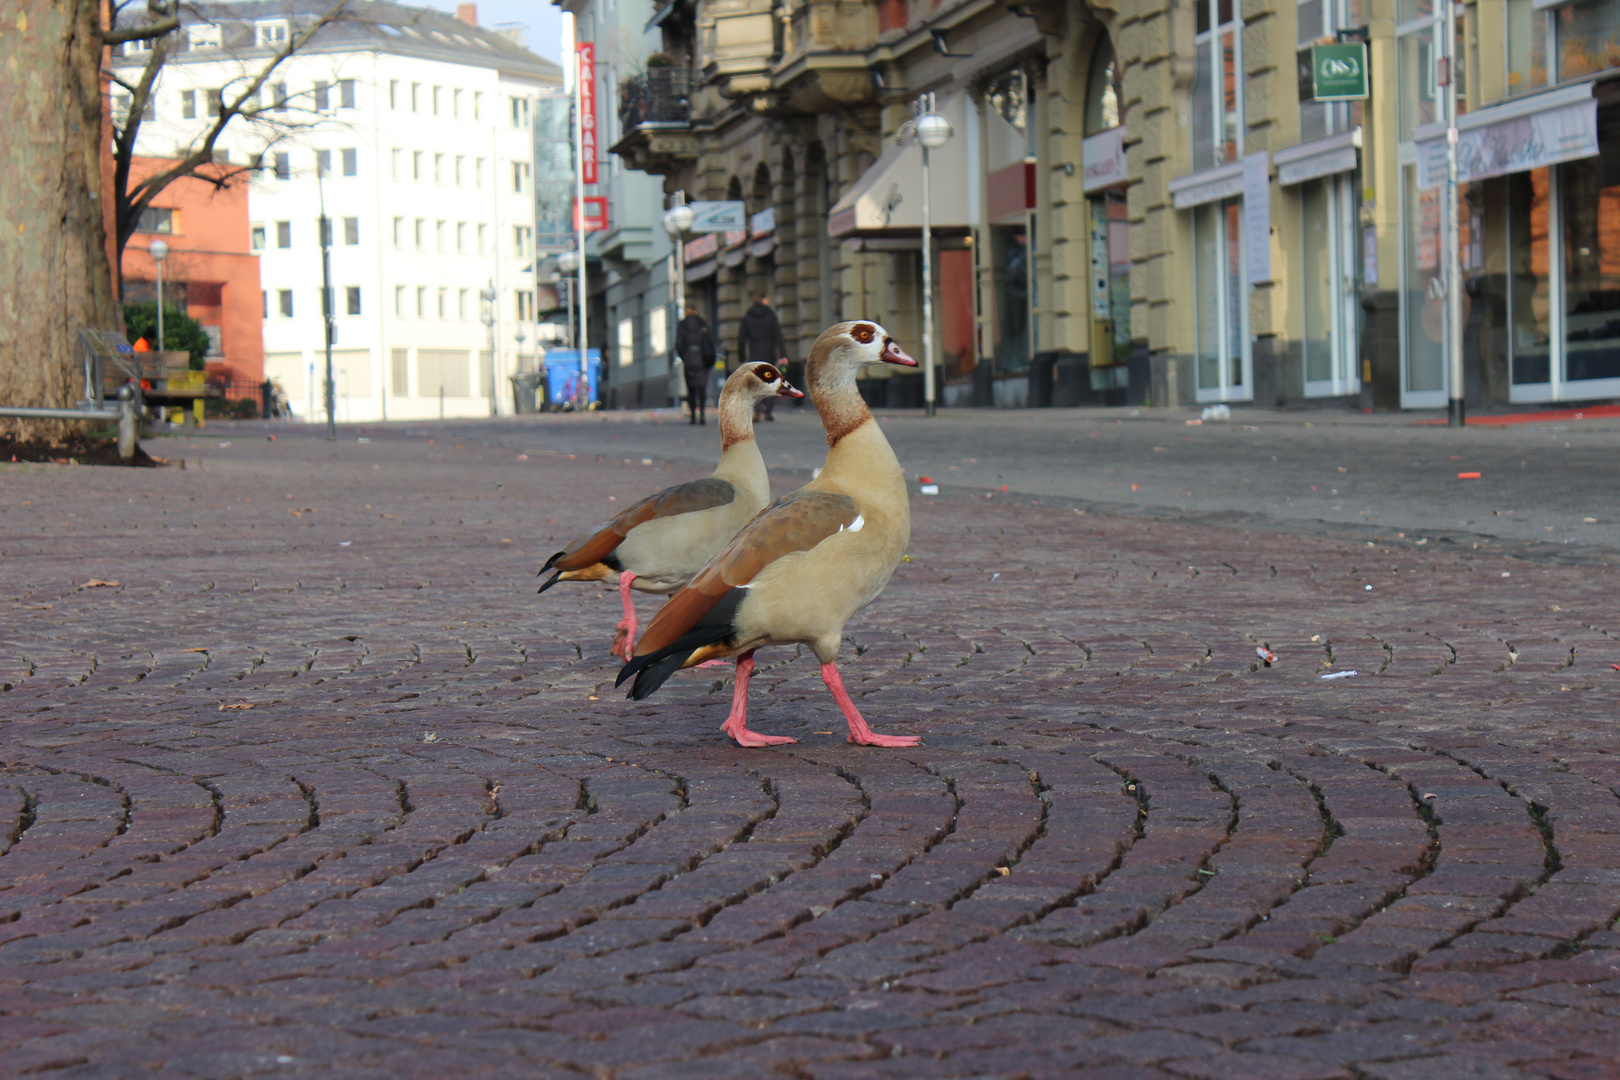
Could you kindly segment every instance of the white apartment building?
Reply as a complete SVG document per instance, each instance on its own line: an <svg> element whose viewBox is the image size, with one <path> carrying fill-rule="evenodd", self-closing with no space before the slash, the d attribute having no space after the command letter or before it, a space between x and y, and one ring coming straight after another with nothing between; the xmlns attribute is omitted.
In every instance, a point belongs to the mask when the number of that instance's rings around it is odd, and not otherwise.
<svg viewBox="0 0 1620 1080"><path fill-rule="evenodd" d="M216 146L231 162L260 165L252 175L249 202L253 243L261 258L266 377L280 383L298 417L324 420L325 326L322 301L321 207L328 222L334 315L333 373L337 419L355 421L486 415L513 412L512 374L535 368L537 350L533 115L535 98L561 85L561 69L498 33L445 13L372 0L353 0L348 11L277 68L260 92L258 118L233 120ZM140 154L162 158L194 143L225 101L242 92L278 47L330 7L328 0L250 0L209 6L209 21L182 25L187 47L167 62L138 140ZM133 52L120 60L120 68L144 59Z"/></svg>

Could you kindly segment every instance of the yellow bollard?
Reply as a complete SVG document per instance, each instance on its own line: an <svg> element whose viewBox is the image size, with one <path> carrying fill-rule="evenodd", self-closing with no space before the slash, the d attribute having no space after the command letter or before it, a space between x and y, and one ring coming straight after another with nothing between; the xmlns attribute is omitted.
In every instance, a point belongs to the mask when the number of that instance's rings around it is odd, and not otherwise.
<svg viewBox="0 0 1620 1080"><path fill-rule="evenodd" d="M203 398L196 398L193 402L192 412L195 424L198 429L205 428L205 403Z"/></svg>

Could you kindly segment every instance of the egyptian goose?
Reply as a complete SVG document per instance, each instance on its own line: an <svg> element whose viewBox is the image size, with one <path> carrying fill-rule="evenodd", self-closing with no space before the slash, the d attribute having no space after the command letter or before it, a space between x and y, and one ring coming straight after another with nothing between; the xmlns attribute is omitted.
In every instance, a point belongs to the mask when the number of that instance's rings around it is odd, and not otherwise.
<svg viewBox="0 0 1620 1080"><path fill-rule="evenodd" d="M818 336L807 363L807 386L825 427L829 449L824 468L810 484L777 500L754 519L654 616L617 681L635 678L629 697L640 701L650 695L676 670L717 658L736 657L736 675L732 707L722 730L744 748L794 743L794 738L759 734L747 729L747 694L755 650L769 645L807 644L820 662L822 678L846 717L850 743L889 747L916 746L918 737L882 735L871 731L845 689L835 664L845 623L880 594L899 563L909 540L909 504L906 482L896 457L856 389L856 376L864 365L879 362L916 366L881 326L866 320L838 323Z"/></svg>
<svg viewBox="0 0 1620 1080"><path fill-rule="evenodd" d="M616 577L624 612L612 645L612 654L630 659L638 623L630 590L667 594L686 584L769 500L769 480L753 431L753 410L756 402L775 396L803 397L773 364L760 362L741 365L727 380L718 403L722 451L718 465L709 477L669 487L635 503L553 555L539 572L556 571L538 590L541 594L559 581L595 581Z"/></svg>

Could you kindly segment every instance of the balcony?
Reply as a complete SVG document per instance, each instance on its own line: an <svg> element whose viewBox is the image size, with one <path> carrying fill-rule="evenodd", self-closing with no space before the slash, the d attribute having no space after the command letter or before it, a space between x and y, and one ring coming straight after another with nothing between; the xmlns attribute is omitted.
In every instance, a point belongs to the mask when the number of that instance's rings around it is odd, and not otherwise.
<svg viewBox="0 0 1620 1080"><path fill-rule="evenodd" d="M626 132L642 127L683 129L689 126L691 117L691 97L694 84L693 73L685 68L650 68L643 73L624 80L621 85L619 116L622 128Z"/></svg>
<svg viewBox="0 0 1620 1080"><path fill-rule="evenodd" d="M692 70L661 66L624 80L620 88L619 117L624 136L609 150L622 158L628 168L658 175L667 175L698 156L699 142L691 132L692 99L696 90L696 80Z"/></svg>

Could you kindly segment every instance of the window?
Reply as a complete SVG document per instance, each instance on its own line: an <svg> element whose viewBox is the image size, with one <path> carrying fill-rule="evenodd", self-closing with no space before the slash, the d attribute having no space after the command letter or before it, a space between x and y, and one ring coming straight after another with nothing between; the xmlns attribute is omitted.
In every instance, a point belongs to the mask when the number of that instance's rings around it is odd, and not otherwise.
<svg viewBox="0 0 1620 1080"><path fill-rule="evenodd" d="M219 25L211 24L198 24L189 27L187 33L187 45L190 50L201 50L219 48L222 42L222 29Z"/></svg>
<svg viewBox="0 0 1620 1080"><path fill-rule="evenodd" d="M206 91L206 109L208 117L219 117L221 110L221 101L222 91L218 89L211 89Z"/></svg>
<svg viewBox="0 0 1620 1080"><path fill-rule="evenodd" d="M127 94L114 95L113 103L115 112L115 122L121 125L127 121L132 107L132 97Z"/></svg>
<svg viewBox="0 0 1620 1080"><path fill-rule="evenodd" d="M287 111L288 93L286 82L279 82L272 85L272 111L281 112Z"/></svg>
<svg viewBox="0 0 1620 1080"><path fill-rule="evenodd" d="M317 111L327 111L330 107L330 83L323 81L316 81L314 85L314 106Z"/></svg>
<svg viewBox="0 0 1620 1080"><path fill-rule="evenodd" d="M172 209L149 207L138 216L136 232L172 235L174 231L174 213Z"/></svg>
<svg viewBox="0 0 1620 1080"><path fill-rule="evenodd" d="M463 288L459 290L458 297L458 317L463 320L469 319L470 299L470 289Z"/></svg>
<svg viewBox="0 0 1620 1080"><path fill-rule="evenodd" d="M1199 171L1219 166L1238 159L1243 154L1242 137L1243 112L1242 93L1242 15L1232 0L1197 0L1196 62L1191 104L1194 171Z"/></svg>
<svg viewBox="0 0 1620 1080"><path fill-rule="evenodd" d="M1558 58L1557 79L1566 81L1597 73L1620 66L1620 13L1604 0L1578 0L1556 9L1552 14Z"/></svg>
<svg viewBox="0 0 1620 1080"><path fill-rule="evenodd" d="M443 252L446 250L447 227L447 222L443 220L438 220L435 227L436 250Z"/></svg>
<svg viewBox="0 0 1620 1080"><path fill-rule="evenodd" d="M398 110L399 91L400 83L398 79L390 80L389 87L389 106L390 110Z"/></svg>
<svg viewBox="0 0 1620 1080"><path fill-rule="evenodd" d="M532 232L531 227L524 225L514 226L513 238L514 242L514 249L513 254L517 256L528 256Z"/></svg>
<svg viewBox="0 0 1620 1080"><path fill-rule="evenodd" d="M437 291L437 304L438 318L445 319L449 317L449 289L446 287L440 287Z"/></svg>
<svg viewBox="0 0 1620 1080"><path fill-rule="evenodd" d="M277 247L281 249L290 249L292 246L291 221L277 221L276 225Z"/></svg>
<svg viewBox="0 0 1620 1080"><path fill-rule="evenodd" d="M519 161L512 162L513 192L521 194L528 190L528 183L530 172L530 163Z"/></svg>
<svg viewBox="0 0 1620 1080"><path fill-rule="evenodd" d="M324 217L318 218L318 229L319 243L323 246L330 246L333 241L333 236L332 223L331 219Z"/></svg>
<svg viewBox="0 0 1620 1080"><path fill-rule="evenodd" d="M269 302L269 292L266 290L261 290L261 301L262 309L261 314L262 318L268 318L270 313Z"/></svg>
<svg viewBox="0 0 1620 1080"><path fill-rule="evenodd" d="M283 46L288 40L289 29L287 20L267 20L255 23L255 44L260 47L268 47L277 48Z"/></svg>
<svg viewBox="0 0 1620 1080"><path fill-rule="evenodd" d="M414 229L415 247L419 250L425 249L426 245L426 219L416 219Z"/></svg>
<svg viewBox="0 0 1620 1080"><path fill-rule="evenodd" d="M475 159L474 182L474 186L481 189L483 185L484 165L486 159L480 158Z"/></svg>
<svg viewBox="0 0 1620 1080"><path fill-rule="evenodd" d="M352 109L356 107L355 79L345 79L338 82L340 108Z"/></svg>
<svg viewBox="0 0 1620 1080"><path fill-rule="evenodd" d="M419 111L419 102L421 91L421 84L412 82L410 90L410 108L413 113Z"/></svg>
<svg viewBox="0 0 1620 1080"><path fill-rule="evenodd" d="M346 298L346 313L352 316L361 314L361 288L357 286L349 286L345 288Z"/></svg>
<svg viewBox="0 0 1620 1080"><path fill-rule="evenodd" d="M477 227L477 253L481 255L486 253L487 247L487 226L481 223Z"/></svg>
<svg viewBox="0 0 1620 1080"><path fill-rule="evenodd" d="M456 245L455 250L459 253L466 253L466 246L467 222L458 222L456 228Z"/></svg>
<svg viewBox="0 0 1620 1080"><path fill-rule="evenodd" d="M391 350L391 375L392 391L396 397L408 396L408 366L409 350L401 348Z"/></svg>
<svg viewBox="0 0 1620 1080"><path fill-rule="evenodd" d="M394 247L401 248L404 246L405 234L405 219L399 216L393 217L393 225L392 234Z"/></svg>
<svg viewBox="0 0 1620 1080"><path fill-rule="evenodd" d="M342 165L342 175L346 177L354 177L358 175L357 156L357 150L353 148L346 148L341 151Z"/></svg>
<svg viewBox="0 0 1620 1080"><path fill-rule="evenodd" d="M465 158L461 155L457 155L454 160L454 182L457 187L462 186L464 182L464 170Z"/></svg>
<svg viewBox="0 0 1620 1080"><path fill-rule="evenodd" d="M196 119L196 94L194 90L187 89L180 92L181 112L183 119Z"/></svg>
<svg viewBox="0 0 1620 1080"><path fill-rule="evenodd" d="M395 286L395 315L402 318L406 316L406 287L402 285Z"/></svg>
<svg viewBox="0 0 1620 1080"><path fill-rule="evenodd" d="M393 180L398 180L402 179L401 171L402 167L403 151L395 147L391 152L391 176Z"/></svg>
<svg viewBox="0 0 1620 1080"><path fill-rule="evenodd" d="M624 366L633 363L635 359L635 339L633 318L628 317L619 320L617 328L617 365Z"/></svg>
<svg viewBox="0 0 1620 1080"><path fill-rule="evenodd" d="M441 109L441 101L443 88L439 86L432 87L431 104L432 114L436 116L440 115Z"/></svg>
<svg viewBox="0 0 1620 1080"><path fill-rule="evenodd" d="M460 118L462 110L462 101L463 91L459 89L452 90L452 116L455 118Z"/></svg>
<svg viewBox="0 0 1620 1080"><path fill-rule="evenodd" d="M288 152L276 152L274 156L274 162L273 171L276 178L283 180L291 179L290 156Z"/></svg>
<svg viewBox="0 0 1620 1080"><path fill-rule="evenodd" d="M356 246L360 243L359 234L359 217L346 217L343 219L344 225L344 243L349 246Z"/></svg>
<svg viewBox="0 0 1620 1080"><path fill-rule="evenodd" d="M482 92L475 91L473 94L473 118L476 122L481 119L482 103Z"/></svg>
<svg viewBox="0 0 1620 1080"><path fill-rule="evenodd" d="M318 150L316 153L317 175L324 178L331 174L331 150Z"/></svg>
<svg viewBox="0 0 1620 1080"><path fill-rule="evenodd" d="M280 314L284 317L289 318L293 317L294 310L293 305L293 290L283 289L278 292Z"/></svg>
<svg viewBox="0 0 1620 1080"><path fill-rule="evenodd" d="M513 128L528 128L530 120L530 101L525 97L512 97L511 102L511 119Z"/></svg>
<svg viewBox="0 0 1620 1080"><path fill-rule="evenodd" d="M419 182L423 179L424 161L424 152L418 151L412 153L412 179Z"/></svg>
<svg viewBox="0 0 1620 1080"><path fill-rule="evenodd" d="M258 252L264 249L266 242L266 229L264 225L256 223L250 226L250 246L252 251Z"/></svg>
<svg viewBox="0 0 1620 1080"><path fill-rule="evenodd" d="M443 168L445 156L443 153L435 153L433 161L433 178L435 184L443 184Z"/></svg>
<svg viewBox="0 0 1620 1080"><path fill-rule="evenodd" d="M428 314L428 289L425 287L418 287L416 298L416 313L419 318L425 318Z"/></svg>
<svg viewBox="0 0 1620 1080"><path fill-rule="evenodd" d="M1403 141L1411 139L1416 128L1435 122L1441 118L1441 105L1437 83L1435 23L1430 0L1400 0L1402 32L1397 39L1397 67L1399 138Z"/></svg>
<svg viewBox="0 0 1620 1080"><path fill-rule="evenodd" d="M514 295L516 303L516 319L520 322L532 321L534 316L534 293L529 290L515 290Z"/></svg>

